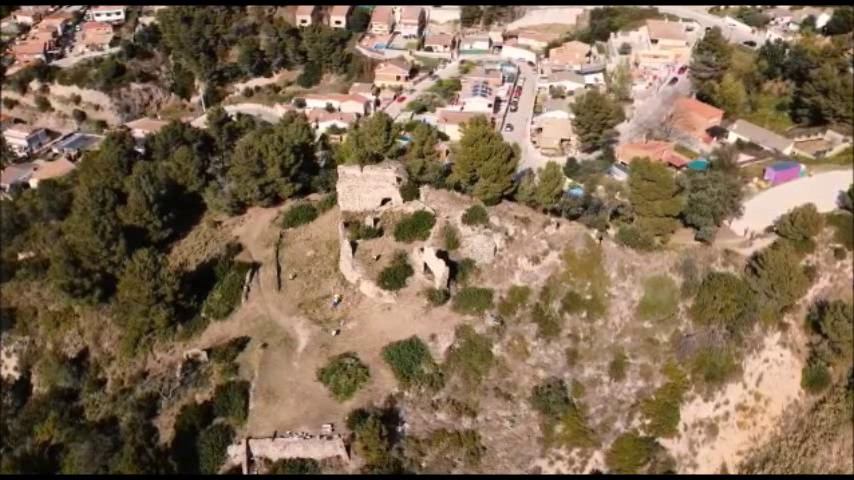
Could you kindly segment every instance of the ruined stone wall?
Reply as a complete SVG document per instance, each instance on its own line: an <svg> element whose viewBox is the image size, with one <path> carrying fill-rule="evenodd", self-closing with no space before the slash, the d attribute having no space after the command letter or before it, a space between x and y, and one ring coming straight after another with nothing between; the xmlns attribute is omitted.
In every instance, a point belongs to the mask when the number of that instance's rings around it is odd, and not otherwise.
<svg viewBox="0 0 854 480"><path fill-rule="evenodd" d="M348 282L358 287L361 293L370 298L378 300L385 303L394 303L395 300L393 295L383 290L370 279L366 277L364 271L354 258L354 249L343 223L339 223L339 270Z"/></svg>
<svg viewBox="0 0 854 480"><path fill-rule="evenodd" d="M341 210L354 212L375 210L381 207L400 206L404 203L399 190L401 186L405 184L408 178L403 166L398 163L385 162L380 164L361 167L353 165L344 165L338 166L338 179L336 187L338 204Z"/></svg>

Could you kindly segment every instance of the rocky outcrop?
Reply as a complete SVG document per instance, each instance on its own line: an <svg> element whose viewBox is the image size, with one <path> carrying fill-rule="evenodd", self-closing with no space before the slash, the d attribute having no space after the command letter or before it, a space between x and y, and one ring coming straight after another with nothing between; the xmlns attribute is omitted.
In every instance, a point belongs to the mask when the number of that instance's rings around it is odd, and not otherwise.
<svg viewBox="0 0 854 480"><path fill-rule="evenodd" d="M469 234L463 231L459 253L462 258L469 258L480 264L488 264L493 262L499 247L498 242L498 235L486 232L476 232Z"/></svg>
<svg viewBox="0 0 854 480"><path fill-rule="evenodd" d="M336 186L338 204L341 210L355 212L376 210L382 207L399 206L405 204L399 191L401 186L405 184L408 178L405 169L400 163L385 162L380 164L361 167L356 165L344 165L338 166L338 180Z"/></svg>

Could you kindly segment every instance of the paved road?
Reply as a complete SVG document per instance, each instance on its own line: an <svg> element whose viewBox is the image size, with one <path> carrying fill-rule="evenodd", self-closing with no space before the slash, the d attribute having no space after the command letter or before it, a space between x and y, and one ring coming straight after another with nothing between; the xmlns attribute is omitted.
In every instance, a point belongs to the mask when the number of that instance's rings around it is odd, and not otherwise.
<svg viewBox="0 0 854 480"><path fill-rule="evenodd" d="M92 52L80 55L70 56L51 62L51 65L61 68L68 68L73 66L82 61L93 58L109 55L120 51L119 47L103 50L105 51Z"/></svg>
<svg viewBox="0 0 854 480"><path fill-rule="evenodd" d="M505 121L498 124L505 141L518 144L521 149L521 157L518 167L519 172L528 168L536 169L545 165L547 159L540 154L530 141L531 123L533 115L533 108L536 96L537 82L537 75L533 68L523 62L517 62L520 68L519 79L524 81L521 85L523 90L518 103L518 111L514 113L508 112ZM512 124L514 128L511 133L504 130L504 125Z"/></svg>
<svg viewBox="0 0 854 480"><path fill-rule="evenodd" d="M278 122L284 115L286 111L260 104L252 103L240 103L242 104L225 105L223 108L228 114L233 115L240 113L252 116L269 123L274 124ZM191 121L191 125L198 128L205 128L207 124L207 118L205 113L203 115Z"/></svg>
<svg viewBox="0 0 854 480"><path fill-rule="evenodd" d="M738 235L744 235L745 230L760 233L780 216L793 208L810 202L814 204L819 212L828 212L837 208L837 199L840 193L848 188L852 180L852 170L835 170L796 180L771 188L746 201L744 205L744 212L741 218L732 221L730 228Z"/></svg>
<svg viewBox="0 0 854 480"><path fill-rule="evenodd" d="M733 43L741 43L745 41L751 40L761 45L764 40L763 35L738 28L731 27L725 23L723 18L708 13L709 6L655 6L660 12L667 13L695 20L704 28L719 27L725 36Z"/></svg>
<svg viewBox="0 0 854 480"><path fill-rule="evenodd" d="M621 144L633 141L641 141L645 133L663 124L665 119L677 97L690 95L691 86L688 73L680 75L674 72L672 76L679 78L678 84L669 85L665 82L656 93L635 105L633 117L619 125L617 129L620 135L619 141Z"/></svg>

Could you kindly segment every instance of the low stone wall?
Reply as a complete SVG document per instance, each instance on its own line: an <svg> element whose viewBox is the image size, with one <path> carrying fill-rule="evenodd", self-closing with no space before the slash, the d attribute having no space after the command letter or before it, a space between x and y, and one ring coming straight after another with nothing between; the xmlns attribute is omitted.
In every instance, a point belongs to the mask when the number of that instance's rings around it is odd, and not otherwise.
<svg viewBox="0 0 854 480"><path fill-rule="evenodd" d="M343 223L339 223L339 270L348 282L358 287L361 293L368 297L384 303L394 303L395 299L393 295L383 290L374 282L366 277L363 269L356 261L354 255L354 249Z"/></svg>

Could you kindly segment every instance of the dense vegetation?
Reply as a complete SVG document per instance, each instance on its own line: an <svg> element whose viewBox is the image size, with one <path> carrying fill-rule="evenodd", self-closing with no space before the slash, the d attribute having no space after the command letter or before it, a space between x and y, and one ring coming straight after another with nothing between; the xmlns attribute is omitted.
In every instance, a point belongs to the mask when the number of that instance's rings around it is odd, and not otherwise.
<svg viewBox="0 0 854 480"><path fill-rule="evenodd" d="M330 359L327 365L317 370L317 377L319 381L325 385L337 400L342 401L349 399L370 380L370 373L369 369L358 357L354 352L346 352Z"/></svg>

